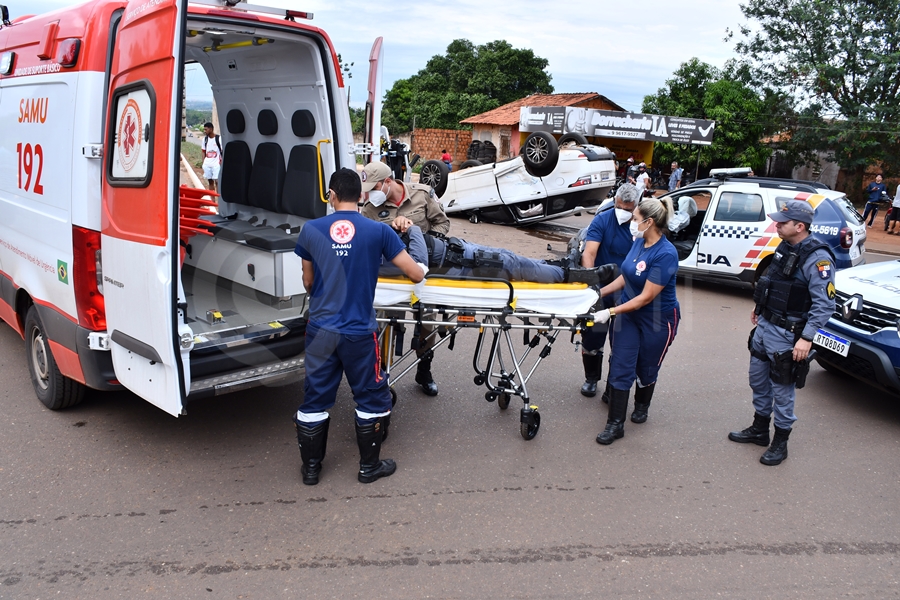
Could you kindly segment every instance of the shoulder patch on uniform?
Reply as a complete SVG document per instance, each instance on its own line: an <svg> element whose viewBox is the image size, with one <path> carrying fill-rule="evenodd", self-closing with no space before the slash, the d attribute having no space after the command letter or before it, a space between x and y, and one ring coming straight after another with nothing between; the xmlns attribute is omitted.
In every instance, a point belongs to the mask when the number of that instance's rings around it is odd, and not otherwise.
<svg viewBox="0 0 900 600"><path fill-rule="evenodd" d="M823 260L816 263L816 266L822 279L826 279L830 278L832 269L831 262L827 260Z"/></svg>
<svg viewBox="0 0 900 600"><path fill-rule="evenodd" d="M437 200L437 196L434 190L434 189L429 187L429 189L428 191L430 196L433 200Z"/></svg>
<svg viewBox="0 0 900 600"><path fill-rule="evenodd" d="M836 290L834 284L831 282L829 282L826 288L827 295L829 299L833 300L835 298L836 294Z"/></svg>
<svg viewBox="0 0 900 600"><path fill-rule="evenodd" d="M383 210L378 213L378 218L383 219L389 217L390 213L388 210Z"/></svg>

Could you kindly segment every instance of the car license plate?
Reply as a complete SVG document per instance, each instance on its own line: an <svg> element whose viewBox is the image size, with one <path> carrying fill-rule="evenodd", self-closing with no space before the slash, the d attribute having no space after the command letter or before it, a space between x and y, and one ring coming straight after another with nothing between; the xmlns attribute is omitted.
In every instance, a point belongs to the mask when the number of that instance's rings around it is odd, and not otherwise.
<svg viewBox="0 0 900 600"><path fill-rule="evenodd" d="M815 335L813 341L814 344L822 347L845 357L849 355L850 341L823 330L819 329Z"/></svg>

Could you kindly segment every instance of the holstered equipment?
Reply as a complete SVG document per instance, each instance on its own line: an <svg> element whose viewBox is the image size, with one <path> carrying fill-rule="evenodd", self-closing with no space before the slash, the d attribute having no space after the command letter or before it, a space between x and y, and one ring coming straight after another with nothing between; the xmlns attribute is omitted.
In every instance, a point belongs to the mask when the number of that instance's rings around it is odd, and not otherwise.
<svg viewBox="0 0 900 600"><path fill-rule="evenodd" d="M788 385L794 383L794 370L793 349L774 354L770 366L770 379L777 384Z"/></svg>
<svg viewBox="0 0 900 600"><path fill-rule="evenodd" d="M768 356L763 352L757 351L753 346L753 339L757 329L755 326L751 331L748 340L748 349L751 355L756 358L760 360L765 362L769 362Z"/></svg>

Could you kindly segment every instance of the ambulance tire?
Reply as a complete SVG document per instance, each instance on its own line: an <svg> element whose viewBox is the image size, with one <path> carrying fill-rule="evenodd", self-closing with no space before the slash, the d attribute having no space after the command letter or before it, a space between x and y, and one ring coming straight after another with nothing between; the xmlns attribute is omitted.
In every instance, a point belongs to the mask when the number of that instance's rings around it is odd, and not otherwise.
<svg viewBox="0 0 900 600"><path fill-rule="evenodd" d="M85 386L62 375L50 350L49 342L35 306L31 306L28 311L25 322L25 331L26 353L32 384L39 399L46 407L52 410L59 410L77 405L83 400L85 392Z"/></svg>

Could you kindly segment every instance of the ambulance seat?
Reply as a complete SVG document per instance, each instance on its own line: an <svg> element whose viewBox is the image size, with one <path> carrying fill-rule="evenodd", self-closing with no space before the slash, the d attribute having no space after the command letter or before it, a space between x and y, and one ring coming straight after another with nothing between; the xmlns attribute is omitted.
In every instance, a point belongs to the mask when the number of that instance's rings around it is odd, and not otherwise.
<svg viewBox="0 0 900 600"><path fill-rule="evenodd" d="M315 145L303 144L293 146L290 152L286 172L282 197L282 212L310 219L326 216L327 203L321 201L320 194L319 169L320 163ZM312 138L316 131L315 119L309 110L298 110L293 113L291 124L294 135L300 138Z"/></svg>
<svg viewBox="0 0 900 600"><path fill-rule="evenodd" d="M280 145L274 142L263 142L257 146L249 182L248 197L248 205L273 212L281 212L280 205L285 179L285 164L283 151ZM276 134L278 129L278 122L275 113L269 109L263 109L258 116L257 122L259 133L264 136L272 136Z"/></svg>
<svg viewBox="0 0 900 600"><path fill-rule="evenodd" d="M252 164L252 160L249 146L242 140L232 140L225 145L223 159L220 191L224 202L248 205L248 193ZM226 115L226 126L230 134L242 134L245 130L245 122L244 117L240 110L232 109Z"/></svg>

